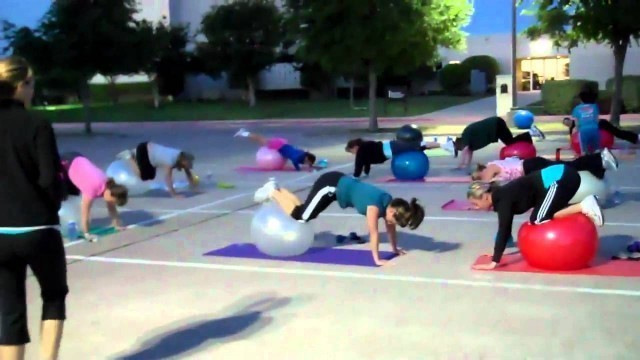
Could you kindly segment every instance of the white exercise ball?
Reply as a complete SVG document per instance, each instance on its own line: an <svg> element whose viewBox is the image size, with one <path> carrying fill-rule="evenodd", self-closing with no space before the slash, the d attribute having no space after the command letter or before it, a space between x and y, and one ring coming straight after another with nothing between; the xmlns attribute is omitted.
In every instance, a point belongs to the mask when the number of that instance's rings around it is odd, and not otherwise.
<svg viewBox="0 0 640 360"><path fill-rule="evenodd" d="M589 172L587 171L579 171L581 182L580 186L578 190L569 203L572 204L580 203L583 200L590 195L594 195L598 197L601 202L606 201L609 194L609 186L606 180L602 179L599 179Z"/></svg>
<svg viewBox="0 0 640 360"><path fill-rule="evenodd" d="M60 223L63 227L67 226L71 222L75 222L79 226L81 219L81 215L80 211L81 205L81 196L69 196L68 199L62 202L61 207L58 213L60 219Z"/></svg>
<svg viewBox="0 0 640 360"><path fill-rule="evenodd" d="M311 224L298 222L285 213L278 205L272 202L269 202L262 205L254 215L251 225L251 238L253 242L261 252L267 255L277 257L288 257L300 255L309 250L313 244L315 235L314 231Z"/></svg>
<svg viewBox="0 0 640 360"><path fill-rule="evenodd" d="M150 184L141 180L137 175L133 168L131 163L127 160L117 160L110 164L106 171L107 176L113 179L116 183L127 187L129 195L142 195L150 190Z"/></svg>

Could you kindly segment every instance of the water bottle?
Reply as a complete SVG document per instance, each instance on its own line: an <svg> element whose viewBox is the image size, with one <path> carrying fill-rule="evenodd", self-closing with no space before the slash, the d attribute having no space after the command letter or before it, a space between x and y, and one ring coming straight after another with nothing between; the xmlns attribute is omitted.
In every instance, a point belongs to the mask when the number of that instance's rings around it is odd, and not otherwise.
<svg viewBox="0 0 640 360"><path fill-rule="evenodd" d="M78 239L78 231L76 222L72 221L69 221L67 225L67 236L69 240L74 241Z"/></svg>

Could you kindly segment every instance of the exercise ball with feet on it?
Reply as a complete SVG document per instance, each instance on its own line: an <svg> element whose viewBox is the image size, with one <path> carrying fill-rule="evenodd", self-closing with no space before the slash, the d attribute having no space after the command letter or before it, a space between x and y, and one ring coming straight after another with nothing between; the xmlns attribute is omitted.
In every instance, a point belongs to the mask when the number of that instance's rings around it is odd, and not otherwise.
<svg viewBox="0 0 640 360"><path fill-rule="evenodd" d="M408 181L421 180L427 176L429 169L429 159L425 153L418 151L409 151L393 157L391 161L391 169L395 179Z"/></svg>
<svg viewBox="0 0 640 360"><path fill-rule="evenodd" d="M581 181L577 192L569 202L570 204L574 204L579 203L583 200L588 196L593 195L597 197L601 201L606 201L610 193L610 187L604 179L599 179L591 173L587 171L579 171Z"/></svg>
<svg viewBox="0 0 640 360"><path fill-rule="evenodd" d="M533 158L537 157L537 151L534 144L527 142L517 142L510 145L507 145L502 148L499 155L500 159L503 160L510 157L517 157L522 160Z"/></svg>
<svg viewBox="0 0 640 360"><path fill-rule="evenodd" d="M259 168L266 170L279 170L283 168L286 163L286 159L282 156L278 150L275 150L265 146L259 148L256 154L256 163Z"/></svg>
<svg viewBox="0 0 640 360"><path fill-rule="evenodd" d="M131 163L127 160L120 159L115 161L110 164L106 171L106 175L114 180L118 184L125 186L127 188L130 195L141 195L152 189L151 188L151 182L142 181L135 171Z"/></svg>
<svg viewBox="0 0 640 360"><path fill-rule="evenodd" d="M595 151L600 150L606 148L610 149L614 147L615 139L613 135L607 131L603 130L599 130L600 138L600 149L590 149L591 151ZM579 136L579 132L574 132L571 136L570 141L571 139L571 148L577 155L581 155L581 150Z"/></svg>
<svg viewBox="0 0 640 360"><path fill-rule="evenodd" d="M413 125L404 125L399 129L397 130L396 135L396 140L407 143L411 143L420 144L423 140L423 135L420 129Z"/></svg>
<svg viewBox="0 0 640 360"><path fill-rule="evenodd" d="M289 257L301 255L310 249L313 244L315 235L312 224L299 222L295 220L287 214L275 202L267 202L260 207L253 217L251 225L251 237L252 241L261 252L267 255L275 257Z"/></svg>
<svg viewBox="0 0 640 360"><path fill-rule="evenodd" d="M538 269L556 271L569 271L587 268L596 255L598 247L598 232L593 222L586 216L581 213L551 220L538 225L533 225L527 222L522 225L518 233L518 246L523 257L528 264Z"/></svg>
<svg viewBox="0 0 640 360"><path fill-rule="evenodd" d="M534 122L534 114L527 110L519 110L514 114L513 119L514 125L519 129L530 129Z"/></svg>

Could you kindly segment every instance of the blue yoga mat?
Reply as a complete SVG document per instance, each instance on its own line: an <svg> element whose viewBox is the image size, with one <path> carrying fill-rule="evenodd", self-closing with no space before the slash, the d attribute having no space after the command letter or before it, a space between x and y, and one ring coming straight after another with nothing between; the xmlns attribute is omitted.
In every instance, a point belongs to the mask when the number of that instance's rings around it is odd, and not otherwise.
<svg viewBox="0 0 640 360"><path fill-rule="evenodd" d="M372 267L376 267L371 254L371 251L367 250L314 247L310 248L307 252L301 255L292 257L274 257L261 253L254 244L248 243L242 243L240 244L234 244L205 253L204 256L212 256L238 258L286 261L323 264L346 265ZM389 260L396 256L393 252L379 251L380 259Z"/></svg>

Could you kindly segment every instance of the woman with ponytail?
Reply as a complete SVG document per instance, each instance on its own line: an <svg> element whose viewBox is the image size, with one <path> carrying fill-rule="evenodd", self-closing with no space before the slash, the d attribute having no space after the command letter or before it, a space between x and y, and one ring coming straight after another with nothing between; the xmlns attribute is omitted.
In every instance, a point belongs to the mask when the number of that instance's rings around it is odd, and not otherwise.
<svg viewBox="0 0 640 360"><path fill-rule="evenodd" d="M97 236L89 233L91 216L90 215L91 207L96 199L101 198L105 201L109 214L112 220L112 225L118 230L122 230L126 229L122 225L117 208L125 205L128 201L128 189L124 186L116 183L112 178L108 178L105 173L88 159L77 152L70 152L61 155L64 172L63 173L68 195L81 196L81 224L79 224L84 239L91 242L97 241Z"/></svg>
<svg viewBox="0 0 640 360"><path fill-rule="evenodd" d="M473 269L482 270L491 270L498 266L505 250L508 240L511 236L514 215L523 214L533 208L530 218L530 223L536 225L554 219L577 213L582 213L588 216L598 226L603 226L604 222L602 211L595 197L591 195L578 204L569 205L569 202L579 189L581 181L579 174L574 168L562 164L550 166L544 169L519 178L501 186L494 182L475 181L470 184L467 194L468 199L476 209L488 210L492 209L498 214L498 232L496 236L492 262L485 265L475 265Z"/></svg>
<svg viewBox="0 0 640 360"><path fill-rule="evenodd" d="M364 183L350 176L340 172L329 172L320 176L313 185L304 203L294 194L288 190L280 187L273 178L256 192L254 199L257 203L273 200L288 214L294 219L304 223L316 218L336 200L341 208L353 208L361 215L365 216L369 232L372 255L375 262L378 266L384 266L388 262L379 258L379 220L383 219L392 249L397 255L405 255L404 251L398 247L396 226L413 230L419 227L425 217L424 209L414 197L410 202L400 198L394 198L388 193L370 184Z"/></svg>

